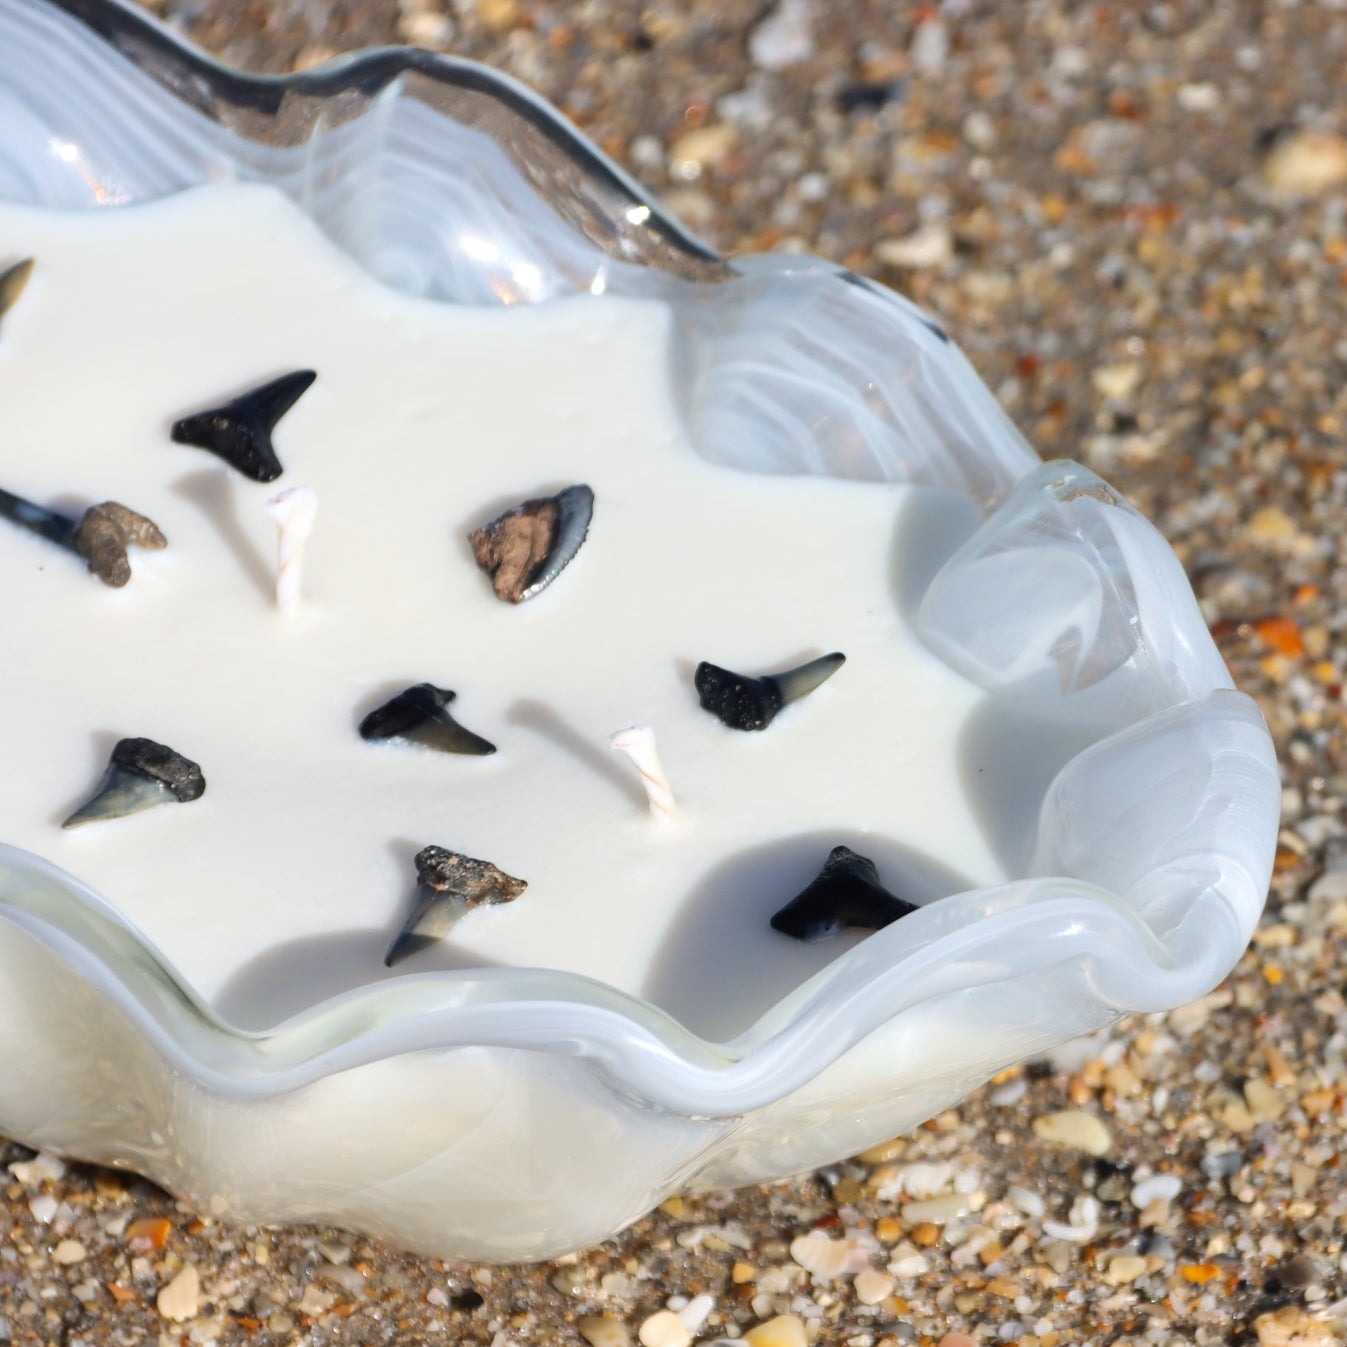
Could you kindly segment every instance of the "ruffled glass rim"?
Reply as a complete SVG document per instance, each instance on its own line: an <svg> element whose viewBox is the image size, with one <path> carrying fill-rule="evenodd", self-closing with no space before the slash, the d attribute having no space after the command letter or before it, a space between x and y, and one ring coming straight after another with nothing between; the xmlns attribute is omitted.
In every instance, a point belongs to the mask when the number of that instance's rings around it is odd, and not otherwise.
<svg viewBox="0 0 1347 1347"><path fill-rule="evenodd" d="M214 1093L239 1098L271 1097L356 1066L431 1047L494 1045L587 1057L624 1092L675 1114L721 1119L759 1109L805 1085L880 1025L920 1002L991 982L1042 979L1064 963L1086 976L1103 1017L1174 1007L1208 990L1228 971L1251 932L1265 892L1276 826L1275 765L1256 707L1232 691L1203 654L1208 674L1198 680L1177 678L1166 706L1214 709L1228 721L1249 765L1249 797L1235 809L1256 843L1234 857L1216 850L1189 903L1158 930L1134 905L1087 878L1033 878L941 899L841 955L729 1044L706 1043L650 1004L571 973L512 969L417 974L339 995L264 1033L244 1033L216 1017L148 941L91 889L38 857L0 845L0 915L38 939L125 1015L172 1066ZM777 305L788 285L818 303L860 305L877 323L907 323L913 342L949 346L940 328L896 295L814 259L724 259L698 241L555 111L515 81L471 62L404 49L365 51L289 77L250 77L218 64L119 0L0 0L0 32L6 5L76 20L104 44L108 60L126 59L181 104L248 142L302 151L319 126L328 135L359 124L410 76L481 102L486 130L556 217L601 260L560 269L572 290L618 276L629 293L667 294L669 285L731 289L731 301ZM954 479L923 460L908 480L968 490L993 519L1008 509L1009 528L1037 503L1013 500L1041 471L970 371L971 444L979 424L992 427L986 465L972 451ZM1194 605L1175 619L1189 644L1207 639ZM1175 861L1189 883L1195 865L1186 852ZM1138 725L1158 714L1155 705L1137 703ZM961 634L940 636L959 658ZM884 475L867 461L854 475ZM876 1091L903 1086L899 1079L876 1083ZM990 1056L1013 1061L1013 1045ZM696 300L684 304L695 329Z"/></svg>

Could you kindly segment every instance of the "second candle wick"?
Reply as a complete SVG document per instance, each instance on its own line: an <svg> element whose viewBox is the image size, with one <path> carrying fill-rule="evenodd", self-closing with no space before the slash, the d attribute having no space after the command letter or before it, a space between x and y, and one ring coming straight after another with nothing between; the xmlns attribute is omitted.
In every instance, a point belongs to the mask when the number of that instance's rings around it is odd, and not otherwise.
<svg viewBox="0 0 1347 1347"><path fill-rule="evenodd" d="M297 612L301 599L301 568L304 545L312 530L318 503L316 490L305 485L284 489L265 503L266 511L278 526L278 564L276 582L276 602L283 615L290 616Z"/></svg>
<svg viewBox="0 0 1347 1347"><path fill-rule="evenodd" d="M658 757L653 729L648 724L633 722L614 733L611 740L611 748L628 756L641 777L651 812L658 819L669 819L674 815L676 807L669 781Z"/></svg>

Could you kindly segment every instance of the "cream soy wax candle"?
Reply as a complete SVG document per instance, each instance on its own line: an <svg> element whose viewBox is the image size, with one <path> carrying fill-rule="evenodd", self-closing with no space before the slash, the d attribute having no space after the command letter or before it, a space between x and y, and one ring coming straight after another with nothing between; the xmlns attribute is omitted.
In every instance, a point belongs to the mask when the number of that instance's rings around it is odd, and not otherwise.
<svg viewBox="0 0 1347 1347"><path fill-rule="evenodd" d="M715 257L526 91L472 64L389 50L273 82L221 69L114 0L0 0L0 198L0 271L0 595L8 641L0 672L0 1132L72 1155L136 1168L222 1218L335 1221L443 1257L538 1258L606 1237L685 1183L744 1184L828 1163L920 1122L1008 1063L1130 1012L1169 1008L1214 986L1238 957L1261 907L1276 837L1277 771L1257 708L1232 690L1175 556L1118 494L1079 464L1037 462L939 326L889 291L808 257Z"/></svg>
<svg viewBox="0 0 1347 1347"><path fill-rule="evenodd" d="M752 476L706 463L686 444L669 383L670 313L657 303L586 297L540 310L452 310L404 298L363 277L279 194L231 186L93 218L7 208L0 215L0 256L37 259L24 294L5 317L0 354L7 488L33 502L123 500L161 529L168 546L131 552L132 583L112 591L30 529L0 531L8 619L24 652L0 672L5 703L25 710L0 722L4 840L50 860L102 893L224 1017L257 1030L345 990L400 973L492 965L565 969L653 1001L708 1038L731 1038L864 932L806 944L770 924L841 844L873 861L896 896L913 903L1007 878L994 820L1005 767L989 744L964 743L987 694L941 664L916 638L892 596L924 558L894 549L914 489L900 485ZM430 845L486 862L528 887L464 915L438 939L409 930L390 969L384 959L415 903L417 854ZM203 776L189 807L126 814L87 801L119 740L143 738L182 754ZM662 810L648 811L640 776L610 751L612 734L633 718L652 726L666 778ZM1058 722L1035 751L1043 780L1084 742ZM544 570L550 552L569 565L525 603L511 583ZM512 504L560 499L564 515L522 537L537 513ZM754 680L800 668L807 695ZM77 397L52 399L51 369L78 383ZM943 501L950 530L969 529L975 515ZM147 801L182 803L152 776Z"/></svg>

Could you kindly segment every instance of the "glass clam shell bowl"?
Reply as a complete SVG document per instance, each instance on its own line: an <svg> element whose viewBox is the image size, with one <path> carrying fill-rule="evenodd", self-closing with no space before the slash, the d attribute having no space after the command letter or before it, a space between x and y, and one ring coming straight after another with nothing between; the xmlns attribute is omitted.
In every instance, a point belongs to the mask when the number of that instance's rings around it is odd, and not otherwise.
<svg viewBox="0 0 1347 1347"><path fill-rule="evenodd" d="M1073 462L1039 463L941 328L898 295L820 260L791 256L722 258L696 241L547 106L513 81L474 64L399 48L367 52L287 78L250 78L217 65L116 0L0 0L0 198L69 210L150 200L211 180L263 180L284 190L354 259L389 285L451 304L538 303L584 290L662 299L677 314L680 399L693 444L705 456L751 471L897 480L970 499L983 521L913 600L913 621L933 652L991 692L1091 726L1093 742L1050 783L1015 881L942 899L853 947L728 1044L703 1042L654 1007L579 977L523 968L420 975L345 994L259 1034L226 1025L99 896L37 857L0 845L0 1131L33 1144L141 1171L207 1210L240 1220L333 1222L435 1255L494 1260L543 1258L606 1238L684 1184L740 1185L806 1171L918 1124L1009 1064L1128 1014L1172 1008L1208 991L1232 968L1258 921L1270 872L1281 795L1271 741L1256 705L1232 688L1178 561L1154 528L1094 474Z"/></svg>

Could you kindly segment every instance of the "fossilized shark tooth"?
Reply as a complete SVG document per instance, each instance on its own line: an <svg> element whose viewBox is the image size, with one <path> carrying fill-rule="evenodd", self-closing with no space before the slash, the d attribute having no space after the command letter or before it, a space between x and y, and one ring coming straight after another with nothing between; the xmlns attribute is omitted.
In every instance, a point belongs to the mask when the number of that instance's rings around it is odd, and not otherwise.
<svg viewBox="0 0 1347 1347"><path fill-rule="evenodd" d="M34 259L27 258L0 270L0 320L13 307L27 286L35 265Z"/></svg>
<svg viewBox="0 0 1347 1347"><path fill-rule="evenodd" d="M313 370L300 370L285 375L245 393L221 406L179 419L172 427L171 437L176 442L204 449L215 454L244 475L258 482L271 482L282 474L283 468L274 450L271 435L277 423L317 378Z"/></svg>
<svg viewBox="0 0 1347 1347"><path fill-rule="evenodd" d="M577 483L552 497L529 499L468 536L478 566L490 576L496 596L506 601L517 604L532 598L548 586L573 559L586 538L593 512L594 494L589 486Z"/></svg>
<svg viewBox="0 0 1347 1347"><path fill-rule="evenodd" d="M116 502L109 501L89 508L76 526L73 539L75 551L87 561L89 571L112 587L123 587L132 576L127 550L132 545L159 551L168 545L166 538L153 521Z"/></svg>
<svg viewBox="0 0 1347 1347"><path fill-rule="evenodd" d="M432 845L423 849L415 856L419 893L411 914L389 948L384 961L390 967L441 939L464 914L480 906L511 902L526 890L528 883L504 873L491 863Z"/></svg>
<svg viewBox="0 0 1347 1347"><path fill-rule="evenodd" d="M421 683L408 688L367 715L360 723L359 734L366 740L400 739L447 753L483 756L496 753L496 745L464 728L444 708L457 696L453 691L438 688L429 683Z"/></svg>
<svg viewBox="0 0 1347 1347"><path fill-rule="evenodd" d="M765 729L784 706L807 695L839 670L845 662L845 655L834 652L782 673L757 677L741 675L704 661L695 669L694 682L702 707L715 715L729 728L748 731Z"/></svg>
<svg viewBox="0 0 1347 1347"><path fill-rule="evenodd" d="M881 885L875 863L844 846L838 846L831 851L818 877L771 918L770 926L786 935L808 942L834 935L847 926L877 930L917 910L917 906L893 895Z"/></svg>
<svg viewBox="0 0 1347 1347"><path fill-rule="evenodd" d="M93 797L65 820L61 827L69 829L104 820L124 817L161 804L192 802L204 793L206 784L200 766L167 746L146 738L125 738L114 746L107 769Z"/></svg>
<svg viewBox="0 0 1347 1347"><path fill-rule="evenodd" d="M151 520L116 502L109 501L90 507L80 519L74 519L0 489L0 516L84 559L90 571L110 586L122 587L132 578L127 549L133 545L156 550L167 546L167 539Z"/></svg>

